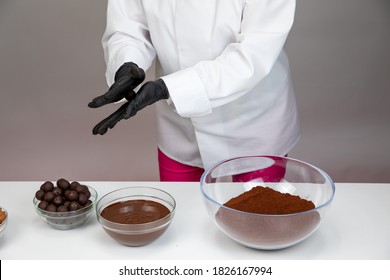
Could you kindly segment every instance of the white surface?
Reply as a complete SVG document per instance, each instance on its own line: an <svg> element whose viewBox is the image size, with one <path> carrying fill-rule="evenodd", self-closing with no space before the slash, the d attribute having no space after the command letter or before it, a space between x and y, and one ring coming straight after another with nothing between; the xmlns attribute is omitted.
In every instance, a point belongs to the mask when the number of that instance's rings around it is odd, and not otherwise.
<svg viewBox="0 0 390 280"><path fill-rule="evenodd" d="M114 259L135 259L140 260L173 259L191 260L198 259L262 259L275 260L298 259L302 260L315 259L325 260L358 259L367 260L390 259L390 184L352 184L342 183L336 184L336 193L332 207L319 230L302 243L286 249L275 251L262 251L247 248L233 241L222 233L211 221L206 212L202 199L198 183L123 182L82 182L95 188L101 197L110 191L118 188L134 185L148 185L158 187L167 191L175 197L177 204L176 214L170 227L164 235L154 242L144 247L126 247L114 241L102 230L94 215L80 228L64 231L53 229L44 223L35 212L32 201L35 192L43 182L0 182L0 205L9 211L9 224L0 239L0 260L25 259L86 259L91 260Z"/></svg>

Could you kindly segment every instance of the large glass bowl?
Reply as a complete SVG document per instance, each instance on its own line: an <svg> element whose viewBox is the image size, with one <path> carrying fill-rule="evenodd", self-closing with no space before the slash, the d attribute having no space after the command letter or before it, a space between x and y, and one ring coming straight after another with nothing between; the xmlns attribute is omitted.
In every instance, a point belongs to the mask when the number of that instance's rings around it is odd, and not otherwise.
<svg viewBox="0 0 390 280"><path fill-rule="evenodd" d="M110 237L123 245L135 247L146 245L154 241L162 235L167 229L171 223L175 213L176 205L175 199L168 193L163 190L157 188L144 186L134 186L119 189L111 192L103 196L98 202L96 208L96 212L97 218L103 229ZM102 214L105 209L114 205L118 205L116 216L117 218L119 212L121 216L121 222L108 218ZM160 210L162 208L167 207L167 215L161 215ZM141 220L146 217L153 217L152 221L146 222Z"/></svg>
<svg viewBox="0 0 390 280"><path fill-rule="evenodd" d="M237 242L248 247L265 250L272 250L286 248L301 242L314 233L320 226L333 199L335 192L335 185L331 178L322 170L310 164L292 158L273 156L249 156L229 159L216 164L204 172L200 182L201 190L209 216L222 232ZM268 187L282 193L288 193L314 203L316 208L302 212L287 214L256 214L237 210L223 205L230 200L257 186Z"/></svg>

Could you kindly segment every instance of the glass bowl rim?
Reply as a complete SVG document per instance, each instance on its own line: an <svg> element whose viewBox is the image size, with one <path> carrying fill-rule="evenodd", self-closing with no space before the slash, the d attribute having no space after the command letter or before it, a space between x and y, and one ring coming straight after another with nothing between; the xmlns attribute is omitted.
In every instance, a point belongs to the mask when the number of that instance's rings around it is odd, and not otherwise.
<svg viewBox="0 0 390 280"><path fill-rule="evenodd" d="M0 209L4 212L5 212L5 218L0 225L0 232L6 227L8 220L8 212L5 208L0 205Z"/></svg>
<svg viewBox="0 0 390 280"><path fill-rule="evenodd" d="M225 159L218 162L212 165L204 171L201 177L200 181L200 185L201 191L204 197L221 208L234 212L247 215L261 217L288 217L308 214L308 213L317 211L329 205L332 201L334 197L336 191L335 184L331 177L323 170L309 163L294 158L281 156L269 155L254 155L250 156L242 156ZM205 193L203 183L205 178L210 172L210 171L223 164L231 161L243 159L247 159L250 158L272 158L285 159L288 161L292 161L300 163L314 169L324 176L329 182L331 186L332 193L328 200L320 205L312 209L305 211L295 213L287 214L264 214L252 213L243 211L228 207L218 202Z"/></svg>
<svg viewBox="0 0 390 280"><path fill-rule="evenodd" d="M160 228L168 223L172 220L176 210L176 201L172 195L166 191L159 188L148 186L128 186L130 187L125 187L113 190L102 196L96 204L96 211L99 223L104 227L108 228L107 226L102 224L101 219L105 223L112 226L117 226L122 228L129 227L135 227L139 226L146 227L151 226L151 228L140 230L125 229L121 230L109 228L111 230L136 232L140 232L149 231ZM130 224L126 224L114 222L108 220L101 216L101 212L98 206L102 199L112 194L117 192L131 189L147 189L164 193L170 198L172 199L173 204L159 197L150 195L140 194L136 196L143 197L154 197L164 201L172 205L172 209L169 214L157 220L150 222L144 223ZM157 224L163 221L164 219L167 220L164 224L156 226L153 224ZM111 204L106 204L101 207L110 205ZM118 200L123 197L117 197Z"/></svg>

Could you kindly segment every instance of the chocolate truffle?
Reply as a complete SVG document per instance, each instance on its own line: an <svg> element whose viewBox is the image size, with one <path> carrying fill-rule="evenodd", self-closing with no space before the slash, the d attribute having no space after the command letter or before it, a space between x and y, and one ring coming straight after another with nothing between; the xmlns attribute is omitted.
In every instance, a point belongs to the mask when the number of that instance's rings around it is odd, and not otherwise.
<svg viewBox="0 0 390 280"><path fill-rule="evenodd" d="M69 206L69 210L72 211L76 211L80 209L81 207L79 203L75 201L71 201L73 202L70 202Z"/></svg>
<svg viewBox="0 0 390 280"><path fill-rule="evenodd" d="M53 190L54 186L54 184L52 182L48 181L47 181L43 183L40 188L42 190L45 192L48 192Z"/></svg>
<svg viewBox="0 0 390 280"><path fill-rule="evenodd" d="M80 193L79 196L78 201L80 205L84 205L88 202L88 198L86 194L82 193Z"/></svg>
<svg viewBox="0 0 390 280"><path fill-rule="evenodd" d="M69 191L71 192L68 192L65 198L70 201L77 201L79 197L79 193L77 191L73 190Z"/></svg>
<svg viewBox="0 0 390 280"><path fill-rule="evenodd" d="M46 209L49 204L47 201L42 201L38 204L38 208L43 209L41 210L46 210Z"/></svg>
<svg viewBox="0 0 390 280"><path fill-rule="evenodd" d="M70 189L73 190L79 185L80 185L80 183L76 181L73 181L70 185Z"/></svg>
<svg viewBox="0 0 390 280"><path fill-rule="evenodd" d="M61 188L57 187L54 187L53 190L54 195L58 195L61 196L63 192Z"/></svg>
<svg viewBox="0 0 390 280"><path fill-rule="evenodd" d="M68 207L64 205L60 205L57 209L57 212L68 212L69 210L69 208Z"/></svg>
<svg viewBox="0 0 390 280"><path fill-rule="evenodd" d="M47 206L45 210L51 212L56 212L57 211L57 207L53 204L51 204Z"/></svg>
<svg viewBox="0 0 390 280"><path fill-rule="evenodd" d="M50 192L46 192L44 196L44 200L50 203L53 199L55 195L54 194L53 192L49 191Z"/></svg>
<svg viewBox="0 0 390 280"><path fill-rule="evenodd" d="M59 206L63 204L65 200L64 197L63 197L59 195L58 195L54 197L52 201L53 204L57 206Z"/></svg>
<svg viewBox="0 0 390 280"><path fill-rule="evenodd" d="M63 190L66 190L70 188L70 184L69 181L65 180L67 179L62 178L58 180L57 181L57 186Z"/></svg>
<svg viewBox="0 0 390 280"><path fill-rule="evenodd" d="M40 189L40 190L37 191L35 195L35 198L41 201L42 199L43 201L45 193L44 191Z"/></svg>

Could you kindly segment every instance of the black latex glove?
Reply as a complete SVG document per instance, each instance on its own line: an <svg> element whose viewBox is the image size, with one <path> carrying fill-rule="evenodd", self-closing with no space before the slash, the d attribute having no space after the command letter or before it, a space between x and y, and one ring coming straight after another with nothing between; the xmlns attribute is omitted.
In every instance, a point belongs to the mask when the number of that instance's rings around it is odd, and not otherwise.
<svg viewBox="0 0 390 280"><path fill-rule="evenodd" d="M103 135L107 132L108 128L113 128L120 120L129 118L135 116L138 111L162 99L169 99L169 93L167 88L163 80L159 78L159 80L147 82L140 88L138 92L133 95L129 98L129 101L122 105L119 109L109 116L97 124L93 129L93 133L94 135L98 134Z"/></svg>
<svg viewBox="0 0 390 280"><path fill-rule="evenodd" d="M144 70L140 68L134 63L129 62L122 65L117 71L114 78L114 83L109 89L106 93L93 99L88 105L91 108L97 108L107 104L116 102L124 98L128 99L129 101L134 94L134 88L141 84L145 78L145 74Z"/></svg>

